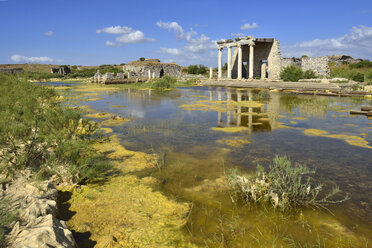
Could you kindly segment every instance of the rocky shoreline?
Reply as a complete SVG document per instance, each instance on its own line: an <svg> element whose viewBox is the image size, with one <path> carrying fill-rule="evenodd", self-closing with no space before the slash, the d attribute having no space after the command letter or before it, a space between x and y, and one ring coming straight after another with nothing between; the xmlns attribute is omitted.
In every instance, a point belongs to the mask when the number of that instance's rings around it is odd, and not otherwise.
<svg viewBox="0 0 372 248"><path fill-rule="evenodd" d="M6 199L9 204L10 210L18 211L18 220L11 224L11 232L5 237L5 241L8 247L15 248L25 247L32 248L43 247L72 248L77 247L71 231L67 227L64 221L58 219L57 199L58 191L50 181L36 182L32 183L25 177L19 177L10 184L4 185L0 192L0 198Z"/></svg>

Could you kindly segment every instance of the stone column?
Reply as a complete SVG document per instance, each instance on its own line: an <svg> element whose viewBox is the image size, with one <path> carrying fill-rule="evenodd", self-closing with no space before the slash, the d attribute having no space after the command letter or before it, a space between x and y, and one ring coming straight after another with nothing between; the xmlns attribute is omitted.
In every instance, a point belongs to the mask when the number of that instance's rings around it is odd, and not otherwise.
<svg viewBox="0 0 372 248"><path fill-rule="evenodd" d="M151 70L148 70L148 79L151 80Z"/></svg>
<svg viewBox="0 0 372 248"><path fill-rule="evenodd" d="M218 51L218 79L221 79L222 77L222 49L224 48L219 48Z"/></svg>
<svg viewBox="0 0 372 248"><path fill-rule="evenodd" d="M242 49L241 45L238 45L238 73L237 77L238 79L242 79Z"/></svg>
<svg viewBox="0 0 372 248"><path fill-rule="evenodd" d="M230 79L231 79L231 49L232 51L231 46L229 46L228 49L228 54L227 69L227 78Z"/></svg>
<svg viewBox="0 0 372 248"><path fill-rule="evenodd" d="M266 77L266 63L262 63L261 68L261 79L265 79Z"/></svg>
<svg viewBox="0 0 372 248"><path fill-rule="evenodd" d="M211 66L209 69L209 79L212 79L213 77L213 69Z"/></svg>
<svg viewBox="0 0 372 248"><path fill-rule="evenodd" d="M152 73L152 78L155 79L155 72Z"/></svg>
<svg viewBox="0 0 372 248"><path fill-rule="evenodd" d="M128 80L130 77L130 72L128 70L127 75Z"/></svg>
<svg viewBox="0 0 372 248"><path fill-rule="evenodd" d="M253 71L254 67L253 62L254 64L254 49L253 45L250 45L249 48L249 78L252 79L253 79Z"/></svg>

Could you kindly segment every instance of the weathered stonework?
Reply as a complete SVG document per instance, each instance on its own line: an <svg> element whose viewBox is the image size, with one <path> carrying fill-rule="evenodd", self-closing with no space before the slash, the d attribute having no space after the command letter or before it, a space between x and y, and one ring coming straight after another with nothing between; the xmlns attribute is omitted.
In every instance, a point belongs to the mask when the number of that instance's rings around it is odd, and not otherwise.
<svg viewBox="0 0 372 248"><path fill-rule="evenodd" d="M281 67L284 68L292 64L296 66L301 68L303 71L310 70L314 71L317 76L322 77L328 77L330 72L329 65L329 57L327 56L324 56L320 57L310 57L294 58L296 57L290 58L283 58L282 61Z"/></svg>
<svg viewBox="0 0 372 248"><path fill-rule="evenodd" d="M125 72L129 72L131 77L137 77L150 78L148 77L160 78L166 75L170 76L177 77L177 78L181 76L181 71L182 67L175 63L161 63L160 60L154 59L147 59L149 60L141 61L133 61L123 66L123 71Z"/></svg>
<svg viewBox="0 0 372 248"><path fill-rule="evenodd" d="M218 78L222 80L222 50L227 48L228 52L227 61L227 78L230 79L257 79L256 78L273 80L280 79L280 74L282 69L292 64L301 68L305 71L308 70L313 70L317 76L324 77L328 77L330 72L328 64L329 64L329 57L325 56L321 57L287 58L282 58L279 41L273 38L255 38L252 36L240 37L240 38L217 41L218 49ZM233 49L233 54L231 58L232 47Z"/></svg>
<svg viewBox="0 0 372 248"><path fill-rule="evenodd" d="M69 67L65 66L62 66L58 68L51 68L51 73L54 74L66 75L70 73L71 71Z"/></svg>

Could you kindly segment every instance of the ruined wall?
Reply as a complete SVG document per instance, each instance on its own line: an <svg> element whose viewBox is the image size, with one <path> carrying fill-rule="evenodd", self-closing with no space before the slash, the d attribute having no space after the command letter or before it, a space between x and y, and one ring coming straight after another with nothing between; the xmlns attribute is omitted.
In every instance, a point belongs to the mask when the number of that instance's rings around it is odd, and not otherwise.
<svg viewBox="0 0 372 248"><path fill-rule="evenodd" d="M151 77L154 72L156 78L158 78L167 75L175 77L180 77L182 73L181 71L182 67L176 64L154 63L148 63L144 62L142 63L130 63L126 65L123 66L123 71L125 72L130 71L132 76L139 77L148 77L148 72L150 69Z"/></svg>
<svg viewBox="0 0 372 248"><path fill-rule="evenodd" d="M280 45L278 40L274 39L268 58L268 78L271 79L280 79L280 73L282 69L282 56L280 48Z"/></svg>
<svg viewBox="0 0 372 248"><path fill-rule="evenodd" d="M325 56L321 57L314 57L302 58L302 65L301 67L303 71L309 70L313 70L316 74L318 76L324 77L328 77L330 72L329 65L328 67L329 61L329 60L328 56Z"/></svg>
<svg viewBox="0 0 372 248"><path fill-rule="evenodd" d="M328 77L330 72L329 65L328 67L329 61L329 57L325 56L321 57L314 57L294 58L296 57L290 58L283 58L282 60L281 67L284 68L292 64L296 66L301 68L303 71L310 70L314 71L315 72L317 76L324 77Z"/></svg>

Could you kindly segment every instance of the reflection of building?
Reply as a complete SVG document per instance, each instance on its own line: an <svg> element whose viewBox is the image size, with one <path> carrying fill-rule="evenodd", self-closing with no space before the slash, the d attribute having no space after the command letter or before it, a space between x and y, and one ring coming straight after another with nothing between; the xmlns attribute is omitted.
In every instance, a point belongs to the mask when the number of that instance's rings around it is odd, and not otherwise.
<svg viewBox="0 0 372 248"><path fill-rule="evenodd" d="M217 111L217 126L220 127L248 127L250 131L265 131L274 129L278 126L277 119L273 118L269 118L271 113L267 113L265 109L265 104L260 107L249 107L250 104L244 104L244 102L252 102L259 91L248 89L241 89L223 88L219 87L214 90L211 87L209 90L209 101L226 101L227 106L226 111ZM279 103L274 102L270 100L270 101L267 105L269 109L274 108L270 105L276 105Z"/></svg>

